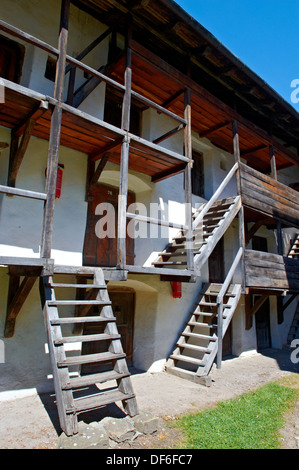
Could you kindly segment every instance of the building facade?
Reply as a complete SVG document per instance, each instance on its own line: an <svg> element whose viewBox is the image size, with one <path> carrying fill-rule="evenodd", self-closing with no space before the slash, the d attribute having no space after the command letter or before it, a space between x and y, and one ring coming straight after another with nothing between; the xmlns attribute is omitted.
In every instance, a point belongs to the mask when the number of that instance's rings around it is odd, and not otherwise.
<svg viewBox="0 0 299 470"><path fill-rule="evenodd" d="M283 347L293 338L299 286L297 257L299 157L298 152L299 114L171 0L129 1L3 1L0 25L0 68L3 99L0 108L1 183L0 242L1 327L6 359L1 365L1 397L33 390L43 391L52 386L51 374L59 385L69 373L82 378L107 373L107 361L116 375L117 388L127 394L129 414L136 412L135 398L125 371L126 363L146 372L166 370L195 381L208 374L215 360L220 368L222 357ZM75 318L61 338L58 310L64 318ZM105 325L81 319L99 316L106 315ZM63 386L62 403L72 400L68 395L71 385ZM63 426L71 435L77 428L67 420ZM72 414L72 403L65 412L63 403L60 417ZM118 354L114 359L100 354ZM80 362L78 356L89 358Z"/></svg>

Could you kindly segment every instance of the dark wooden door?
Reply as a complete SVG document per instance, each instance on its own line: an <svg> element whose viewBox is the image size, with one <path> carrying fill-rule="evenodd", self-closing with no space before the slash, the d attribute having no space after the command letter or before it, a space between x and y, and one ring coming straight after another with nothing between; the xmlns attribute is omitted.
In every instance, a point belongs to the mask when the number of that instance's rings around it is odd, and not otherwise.
<svg viewBox="0 0 299 470"><path fill-rule="evenodd" d="M112 302L112 306L118 329L118 330L121 335L121 340L123 349L126 353L128 362L132 362L133 352L133 338L134 320L135 298L135 292L129 292L121 291L119 292L109 292L109 295Z"/></svg>
<svg viewBox="0 0 299 470"><path fill-rule="evenodd" d="M132 291L123 291L111 292L108 293L112 303L112 307L116 320L118 331L121 336L121 341L123 349L126 354L127 363L130 365L133 357L133 343L134 323L135 301L135 293ZM82 342L82 355L107 352L110 344L110 341L99 341L95 342ZM109 369L110 365L105 364L87 364L81 366L81 375L95 373ZM86 335L105 333L105 326L98 323L85 323L83 330L83 334ZM89 315L97 315L99 314L94 307L93 312L89 312Z"/></svg>
<svg viewBox="0 0 299 470"><path fill-rule="evenodd" d="M89 201L88 206L87 219L83 252L83 264L87 266L103 266L110 267L118 265L117 254L117 232L118 210L118 188L107 185L99 184L94 187L92 195L92 200ZM127 264L134 264L134 238L127 236ZM97 206L101 203L106 203L110 204L111 210L103 211L99 216L97 213ZM135 202L135 194L132 192L128 192L128 205ZM101 226L107 236L101 237L97 228ZM101 225L101 217L103 222Z"/></svg>
<svg viewBox="0 0 299 470"><path fill-rule="evenodd" d="M271 348L271 343L270 320L270 303L268 298L255 315L256 328L257 348L258 351L269 348Z"/></svg>
<svg viewBox="0 0 299 470"><path fill-rule="evenodd" d="M209 282L212 283L220 283L224 282L224 252L223 237L218 243L211 254L209 258L208 264L209 270Z"/></svg>
<svg viewBox="0 0 299 470"><path fill-rule="evenodd" d="M22 68L24 53L25 48L14 41L10 40L4 36L0 36L0 77L15 82L19 83Z"/></svg>

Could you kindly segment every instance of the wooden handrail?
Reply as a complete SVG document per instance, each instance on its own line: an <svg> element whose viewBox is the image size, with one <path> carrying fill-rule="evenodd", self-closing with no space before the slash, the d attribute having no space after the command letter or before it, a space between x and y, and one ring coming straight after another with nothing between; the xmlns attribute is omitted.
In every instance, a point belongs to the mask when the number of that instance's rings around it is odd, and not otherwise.
<svg viewBox="0 0 299 470"><path fill-rule="evenodd" d="M197 225L201 222L206 214L210 209L213 204L219 197L236 172L239 166L239 162L236 162L228 174L222 182L211 198L200 213L196 218L193 223L193 227L192 225L193 230L195 229Z"/></svg>
<svg viewBox="0 0 299 470"><path fill-rule="evenodd" d="M132 219L143 222L150 223L154 224L183 230L187 230L189 228L185 225L171 222L160 220L162 219L157 219L133 213L126 212L126 216L127 218Z"/></svg>
<svg viewBox="0 0 299 470"><path fill-rule="evenodd" d="M217 364L217 368L221 368L222 356L222 348L223 340L222 336L223 326L223 309L224 311L223 299L226 293L236 269L244 253L243 247L240 247L223 284L217 297L217 301L218 305L217 310L217 333L218 341Z"/></svg>
<svg viewBox="0 0 299 470"><path fill-rule="evenodd" d="M243 255L244 251L243 247L240 247L228 273L220 291L217 297L217 303L219 303L222 301L225 294L228 288L232 278L239 263Z"/></svg>

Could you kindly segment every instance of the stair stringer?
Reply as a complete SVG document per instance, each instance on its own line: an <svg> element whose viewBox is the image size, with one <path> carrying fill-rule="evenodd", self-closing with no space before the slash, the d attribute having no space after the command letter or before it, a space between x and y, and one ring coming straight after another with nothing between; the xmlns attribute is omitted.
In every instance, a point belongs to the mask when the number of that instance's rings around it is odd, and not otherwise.
<svg viewBox="0 0 299 470"><path fill-rule="evenodd" d="M237 196L234 203L230 207L221 221L219 225L213 232L209 238L208 237L207 243L202 250L202 252L194 257L194 266L196 271L199 271L206 262L213 251L217 244L233 221L237 215L242 206L241 197Z"/></svg>
<svg viewBox="0 0 299 470"><path fill-rule="evenodd" d="M175 358L180 352L180 348L179 346L175 348L173 353L168 360L165 368L167 372L195 382L200 381L200 378L207 376L211 369L218 351L218 338L216 333L214 333L208 345L204 348L196 348L199 350L208 350L209 352L205 353L200 361L202 364L197 368L196 372L194 372L175 366ZM222 339L223 338L229 326L239 302L241 296L242 288L241 284L235 284L228 287L233 289L232 293L233 297L231 297L227 303L227 307L223 311ZM189 327L188 326L189 322L195 320L195 310L191 314L185 328L182 332L177 343L177 344L184 348L184 334ZM198 305L200 305L199 301Z"/></svg>
<svg viewBox="0 0 299 470"><path fill-rule="evenodd" d="M239 302L241 296L242 286L238 284L234 288L235 297L231 298L230 308L224 308L223 313L223 317L224 315L223 322L222 337L223 339L227 330L232 319ZM207 355L206 361L206 365L202 368L199 367L196 373L197 375L202 376L208 375L211 369L218 352L218 337L216 337L216 341L213 343L212 348L211 354Z"/></svg>
<svg viewBox="0 0 299 470"><path fill-rule="evenodd" d="M131 416L138 414L138 409L126 360L126 356L123 350L105 280L102 268L95 268L93 274L93 284L65 284L53 283L50 277L40 277L40 292L47 335L58 413L61 427L67 436L75 435L78 431L77 415L83 412L98 408L121 400L125 412ZM88 354L76 356L67 356L64 344L74 341L84 342L89 341L95 342L107 340L111 344L103 349L106 352ZM63 336L62 324L82 324L88 322L105 325L104 333L92 335ZM62 287L89 288L96 293L84 300L56 300L54 288ZM110 371L104 370L94 374L73 377L70 372L69 367L82 365L88 363L105 363ZM58 307L65 305L83 305L85 313L78 316L65 317L60 315ZM94 305L98 306L100 313L87 317L87 309ZM96 393L88 388L97 389L96 384L104 384L105 382L109 384L106 389L101 386ZM80 390L85 391L84 396L75 397ZM117 386L112 386L111 381L115 381Z"/></svg>

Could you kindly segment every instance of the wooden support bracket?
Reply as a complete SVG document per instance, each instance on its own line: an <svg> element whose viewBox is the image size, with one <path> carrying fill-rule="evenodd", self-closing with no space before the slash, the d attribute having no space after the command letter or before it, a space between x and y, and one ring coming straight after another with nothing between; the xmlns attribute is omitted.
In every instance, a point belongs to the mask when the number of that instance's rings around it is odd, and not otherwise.
<svg viewBox="0 0 299 470"><path fill-rule="evenodd" d="M261 307L269 297L269 294L264 294L256 301L252 307L250 305L250 297L248 294L246 297L246 302L245 306L246 314L246 330L250 329L252 326L252 320L253 316Z"/></svg>
<svg viewBox="0 0 299 470"><path fill-rule="evenodd" d="M41 101L38 107L34 108L30 114L23 120L12 130L11 137L10 159L9 164L8 181L7 185L11 187L15 187L17 175L25 154L35 125L37 121L48 109L48 101ZM22 137L20 142L20 136Z"/></svg>
<svg viewBox="0 0 299 470"><path fill-rule="evenodd" d="M25 276L20 284L20 277L12 274L10 276L8 296L7 307L7 311L5 323L5 328L4 337L9 338L13 336L15 329L16 319L20 311L32 288L37 278L33 276Z"/></svg>

